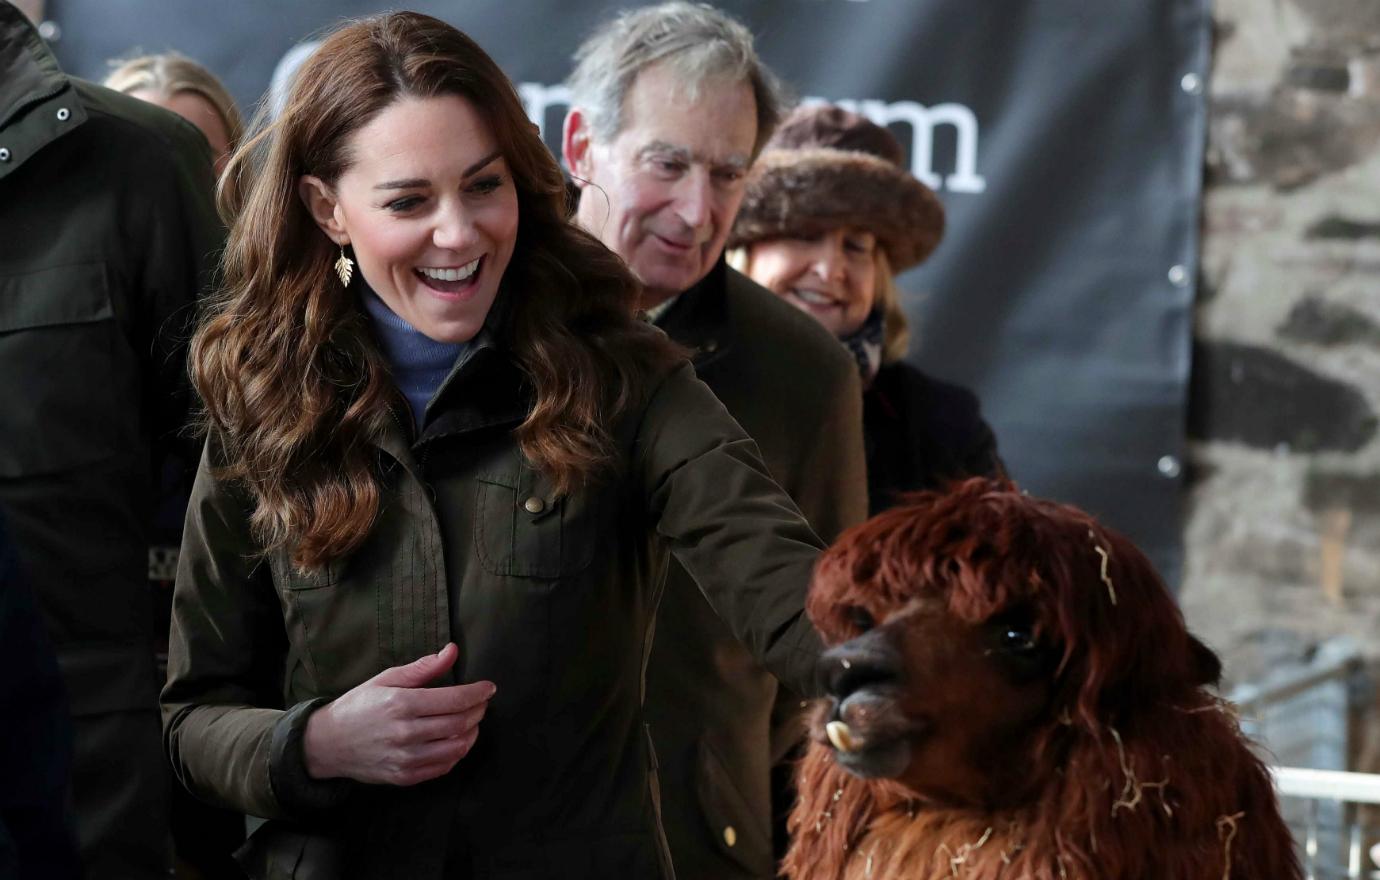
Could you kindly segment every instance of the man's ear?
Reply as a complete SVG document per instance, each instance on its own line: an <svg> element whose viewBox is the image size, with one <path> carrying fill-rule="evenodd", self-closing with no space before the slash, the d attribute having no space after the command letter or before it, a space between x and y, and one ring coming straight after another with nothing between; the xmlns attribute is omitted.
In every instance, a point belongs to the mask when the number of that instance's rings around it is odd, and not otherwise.
<svg viewBox="0 0 1380 880"><path fill-rule="evenodd" d="M593 172L591 131L588 118L580 107L571 107L564 120L562 136L562 157L576 186L582 188L586 186Z"/></svg>
<svg viewBox="0 0 1380 880"><path fill-rule="evenodd" d="M341 220L338 202L332 189L321 179L312 175L304 175L299 178L298 187L298 194L317 224L329 238L337 244L342 246L349 243L349 237Z"/></svg>

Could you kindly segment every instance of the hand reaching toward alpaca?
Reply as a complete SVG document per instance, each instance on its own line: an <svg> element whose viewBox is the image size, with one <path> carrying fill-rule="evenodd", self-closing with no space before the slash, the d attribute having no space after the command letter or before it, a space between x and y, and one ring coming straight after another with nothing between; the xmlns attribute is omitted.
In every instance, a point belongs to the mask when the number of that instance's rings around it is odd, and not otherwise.
<svg viewBox="0 0 1380 880"><path fill-rule="evenodd" d="M367 783L409 786L445 775L471 750L477 738L479 723L497 687L488 681L433 688L424 687L455 664L459 648L449 642L438 654L427 655L405 665L386 669L310 715L302 741L307 771L315 779L343 777Z"/></svg>

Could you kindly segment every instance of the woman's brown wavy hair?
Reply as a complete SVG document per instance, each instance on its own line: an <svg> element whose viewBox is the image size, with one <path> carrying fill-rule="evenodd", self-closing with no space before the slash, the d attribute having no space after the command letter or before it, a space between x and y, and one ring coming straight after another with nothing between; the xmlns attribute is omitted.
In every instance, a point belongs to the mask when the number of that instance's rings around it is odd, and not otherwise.
<svg viewBox="0 0 1380 880"><path fill-rule="evenodd" d="M265 551L287 547L296 566L309 570L346 555L365 539L381 506L376 452L370 447L402 404L355 295L343 289L331 268L338 252L298 197L298 180L307 173L333 185L347 166L349 138L388 105L404 97L463 96L488 122L510 169L518 193L520 230L498 297L513 300L501 339L529 382L533 406L516 433L521 450L563 493L599 476L612 465L614 450L607 424L642 394L644 378L680 356L674 345L632 316L638 286L620 259L565 218L563 177L506 76L478 45L455 28L429 16L403 11L349 23L332 32L301 67L280 117L264 121L233 157L221 184L220 207L231 227L224 263L224 288L207 313L192 343L191 373L205 406L205 426L224 447L221 475L244 484L254 503L250 526Z"/></svg>

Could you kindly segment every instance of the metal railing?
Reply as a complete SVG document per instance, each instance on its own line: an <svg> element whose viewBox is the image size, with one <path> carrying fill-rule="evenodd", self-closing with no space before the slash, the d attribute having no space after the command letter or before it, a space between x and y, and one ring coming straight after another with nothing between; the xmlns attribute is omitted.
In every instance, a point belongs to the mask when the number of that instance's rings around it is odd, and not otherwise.
<svg viewBox="0 0 1380 880"><path fill-rule="evenodd" d="M1299 845L1307 879L1312 880L1332 880L1336 878L1380 878L1375 842L1380 840L1380 829L1368 814L1370 807L1380 805L1380 774L1371 774L1283 767L1272 769L1281 803ZM1302 817L1289 807L1303 805ZM1337 856L1345 852L1345 867Z"/></svg>
<svg viewBox="0 0 1380 880"><path fill-rule="evenodd" d="M1280 767L1274 770L1283 815L1293 834L1309 880L1348 878L1380 879L1380 870L1370 848L1380 839L1380 775L1345 772L1353 756L1352 726L1357 712L1375 698L1360 646L1346 637L1327 640L1299 662L1282 664L1259 681L1239 685L1225 696L1239 710L1243 730L1263 745Z"/></svg>

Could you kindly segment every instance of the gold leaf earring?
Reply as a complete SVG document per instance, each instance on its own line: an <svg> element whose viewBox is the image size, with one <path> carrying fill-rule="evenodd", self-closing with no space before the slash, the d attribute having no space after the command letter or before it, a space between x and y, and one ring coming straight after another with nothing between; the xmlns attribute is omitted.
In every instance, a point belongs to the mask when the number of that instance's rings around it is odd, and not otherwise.
<svg viewBox="0 0 1380 880"><path fill-rule="evenodd" d="M348 287L354 271L354 261L349 258L345 253L343 244L341 247L340 256L334 264L334 268L343 286Z"/></svg>

